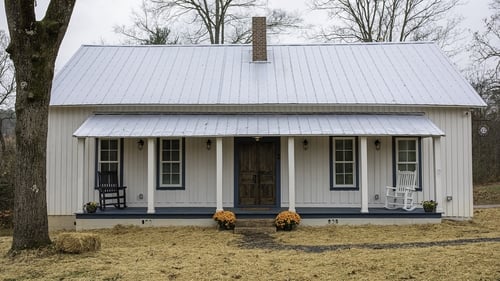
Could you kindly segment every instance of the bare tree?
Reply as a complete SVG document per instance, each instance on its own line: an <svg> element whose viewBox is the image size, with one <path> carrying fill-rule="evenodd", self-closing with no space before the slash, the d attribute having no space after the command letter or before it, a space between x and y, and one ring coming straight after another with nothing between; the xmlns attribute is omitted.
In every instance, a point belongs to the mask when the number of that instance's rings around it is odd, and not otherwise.
<svg viewBox="0 0 500 281"><path fill-rule="evenodd" d="M289 30L298 29L302 28L302 19L296 14L290 13L284 10L280 9L275 9L266 11L266 22L268 33L273 34L278 34L283 33ZM237 43L242 43L244 44L251 43L251 37L252 31L250 27L250 16L247 17L236 23L232 25L232 33L228 35L230 43L236 44Z"/></svg>
<svg viewBox="0 0 500 281"><path fill-rule="evenodd" d="M5 0L5 9L11 40L7 50L10 55L15 67L16 91L16 147L14 217L14 228L11 252L19 250L40 247L51 243L48 231L46 192L46 150L47 144L48 110L56 57L61 43L63 39L75 4L75 0L51 0L44 17L40 21L36 20L35 11L36 0Z"/></svg>
<svg viewBox="0 0 500 281"><path fill-rule="evenodd" d="M169 14L169 10L164 10L154 9L148 0L143 0L140 9L132 11L132 20L133 24L129 26L122 25L114 27L114 33L121 34L126 38L125 43L148 45L154 45L177 44L181 43L179 35L174 34L168 26L172 25L174 22Z"/></svg>
<svg viewBox="0 0 500 281"><path fill-rule="evenodd" d="M260 5L259 0L152 0L157 6L158 10L170 10L174 16L183 16L193 23L198 25L190 36L193 41L203 41L203 39L208 37L210 44L225 44L225 36L227 32L226 27L233 24L238 25L245 17L249 17L245 13L248 9Z"/></svg>
<svg viewBox="0 0 500 281"><path fill-rule="evenodd" d="M289 29L299 27L302 21L299 16L282 10L265 10L264 1L260 0L144 0L140 12L134 11L134 24L129 27L122 26L115 28L115 32L122 34L136 43L147 44L153 42L180 43L185 42L195 44L205 42L213 44L236 43L248 43L250 39L250 22L251 18L250 13L258 10L263 13L267 13L269 31L279 33ZM150 39L161 37L156 35L167 35L171 40L159 40L155 41ZM166 25L170 29L165 29Z"/></svg>
<svg viewBox="0 0 500 281"><path fill-rule="evenodd" d="M15 89L14 67L8 53L6 51L9 41L9 40L4 30L0 30L0 109L4 109L10 107L12 98L14 97Z"/></svg>
<svg viewBox="0 0 500 281"><path fill-rule="evenodd" d="M493 0L490 5L490 7L494 12L490 18L485 20L485 24L486 30L484 33L474 32L474 43L473 47L477 58L479 63L484 63L493 65L494 71L490 74L493 74L498 77L500 69L500 0Z"/></svg>
<svg viewBox="0 0 500 281"><path fill-rule="evenodd" d="M0 30L0 154L6 150L6 145L4 137L4 132L3 127L4 121L13 118L12 111L7 110L11 108L13 99L15 95L15 87L14 68L12 63L6 50L9 40L4 30Z"/></svg>
<svg viewBox="0 0 500 281"><path fill-rule="evenodd" d="M459 0L311 0L312 9L327 11L329 18L336 24L321 29L317 36L327 41L347 41L374 42L387 41L391 42L398 41L439 41L442 46L449 45L456 35L456 27L461 18L450 16L453 8L460 4Z"/></svg>
<svg viewBox="0 0 500 281"><path fill-rule="evenodd" d="M475 69L469 76L469 80L480 96L484 99L487 104L487 108L475 109L473 116L473 166L474 182L479 183L492 182L500 180L500 146L497 144L500 137L500 78L499 74L500 66L500 0L494 0L489 4L494 14L489 18L485 20L485 32L481 33L477 32L474 33L474 40L471 48L476 59ZM478 134L478 128L485 127L489 128L488 134Z"/></svg>

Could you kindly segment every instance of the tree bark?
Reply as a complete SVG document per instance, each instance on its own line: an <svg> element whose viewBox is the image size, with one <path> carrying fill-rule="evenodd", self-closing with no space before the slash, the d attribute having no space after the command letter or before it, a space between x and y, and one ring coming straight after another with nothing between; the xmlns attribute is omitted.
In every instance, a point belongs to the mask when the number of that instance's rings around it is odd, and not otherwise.
<svg viewBox="0 0 500 281"><path fill-rule="evenodd" d="M7 50L10 54L16 70L15 76L17 85L16 112L17 117L16 128L16 165L14 211L14 231L11 251L41 247L51 243L48 232L48 227L46 193L46 150L47 144L48 110L56 57L74 7L75 0L51 0L44 18L40 21L36 21L34 7L34 1L26 0L5 0L5 7L10 32L11 42Z"/></svg>

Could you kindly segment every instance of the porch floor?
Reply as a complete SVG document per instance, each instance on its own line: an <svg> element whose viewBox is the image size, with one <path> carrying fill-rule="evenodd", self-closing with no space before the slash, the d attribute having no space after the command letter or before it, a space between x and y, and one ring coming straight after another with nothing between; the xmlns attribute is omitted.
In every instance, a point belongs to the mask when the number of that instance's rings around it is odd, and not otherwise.
<svg viewBox="0 0 500 281"><path fill-rule="evenodd" d="M210 219L215 211L215 207L157 207L154 214L147 214L147 207L129 207L125 209L118 209L110 207L103 211L99 210L95 213L76 213L76 219L88 219L139 218L143 219L152 218L175 219ZM319 219L320 218L407 218L411 219L424 218L441 218L441 213L425 213L423 209L418 208L410 212L401 209L389 210L380 207L376 208L369 208L369 213L361 213L360 208L346 207L335 207L331 208L323 207L303 207L301 208L296 208L297 213L303 218ZM224 210L233 211L239 219L250 218L274 218L279 212L289 209L285 208L225 208Z"/></svg>

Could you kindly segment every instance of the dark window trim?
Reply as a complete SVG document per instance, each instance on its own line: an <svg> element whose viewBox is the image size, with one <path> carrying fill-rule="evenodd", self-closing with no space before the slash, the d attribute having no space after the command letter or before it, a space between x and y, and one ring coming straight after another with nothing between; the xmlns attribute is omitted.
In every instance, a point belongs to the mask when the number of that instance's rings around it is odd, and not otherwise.
<svg viewBox="0 0 500 281"><path fill-rule="evenodd" d="M355 181L355 185L352 187L336 187L334 184L334 161L333 152L334 154L333 145L333 138L353 138L349 136L329 136L329 146L330 172L330 191L355 191L359 190L359 145L358 136L354 137L354 141L355 153L354 157L355 161L355 168L356 172Z"/></svg>
<svg viewBox="0 0 500 281"><path fill-rule="evenodd" d="M417 154L418 162L418 186L416 190L417 191L422 191L422 141L422 137L393 137L392 140L392 171L393 176L392 178L394 187L396 184L397 163L396 156L397 151L396 150L396 143L397 139L402 138L408 139L411 138L415 138L417 139L417 143L418 155Z"/></svg>
<svg viewBox="0 0 500 281"><path fill-rule="evenodd" d="M119 152L120 156L119 163L119 172L120 170L119 177L120 185L123 185L123 180L124 158L124 138L108 138L111 139L119 139ZM100 140L99 138L95 138L95 167L94 176L95 174L94 181L94 188L97 189L98 181L98 176L97 176L99 169L99 154Z"/></svg>
<svg viewBox="0 0 500 281"><path fill-rule="evenodd" d="M186 172L185 165L185 138L171 137L167 137L163 138L157 138L156 141L156 149L157 153L156 162L156 189L159 190L185 190L186 185L185 182L185 176ZM160 147L160 143L162 139L181 139L182 150L181 155L182 163L181 167L182 171L181 176L181 186L171 187L164 187L160 186L160 161L161 157L160 152L161 154Z"/></svg>

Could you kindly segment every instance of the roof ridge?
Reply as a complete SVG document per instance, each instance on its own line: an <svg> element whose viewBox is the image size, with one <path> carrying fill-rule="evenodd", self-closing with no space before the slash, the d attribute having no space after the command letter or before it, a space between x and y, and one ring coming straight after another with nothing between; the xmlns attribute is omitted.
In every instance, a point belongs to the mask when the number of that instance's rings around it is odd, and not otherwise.
<svg viewBox="0 0 500 281"><path fill-rule="evenodd" d="M274 47L297 46L352 46L383 45L406 45L435 44L435 42L429 41L407 41L405 42L362 42L340 43L295 43L273 44L269 44L266 46ZM220 47L251 47L251 44L178 44L156 45L125 45L113 44L109 45L89 44L83 44L82 47L118 47L129 48L127 47L136 48L151 48L156 47L156 48L179 47Z"/></svg>

